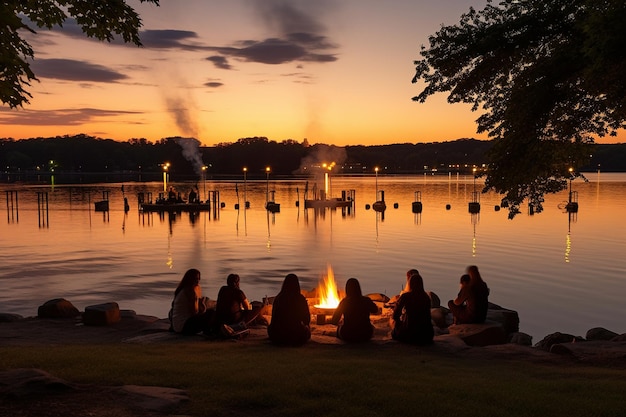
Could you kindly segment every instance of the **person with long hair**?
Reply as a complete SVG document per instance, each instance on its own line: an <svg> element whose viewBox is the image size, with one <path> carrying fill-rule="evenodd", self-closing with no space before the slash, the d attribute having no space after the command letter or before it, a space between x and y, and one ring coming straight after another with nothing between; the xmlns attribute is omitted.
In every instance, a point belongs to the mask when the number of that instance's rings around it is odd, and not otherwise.
<svg viewBox="0 0 626 417"><path fill-rule="evenodd" d="M484 323L486 319L488 308L488 299L490 291L487 285L480 274L476 265L467 266L466 275L461 277L461 287L459 292L457 298L448 302L448 306L453 315L454 324Z"/></svg>
<svg viewBox="0 0 626 417"><path fill-rule="evenodd" d="M378 308L374 302L368 297L362 295L360 284L356 278L350 278L346 283L345 289L346 295L340 302L333 315L331 322L338 326L337 331L337 337L347 342L364 342L370 340L373 335L374 327L371 323L370 318L370 314L374 314L378 312Z"/></svg>
<svg viewBox="0 0 626 417"><path fill-rule="evenodd" d="M270 323L268 327L268 336L273 343L281 345L298 346L302 345L308 341L311 336L310 323L311 316L306 298L302 295L298 278L295 274L291 273L285 277L282 285L281 290L275 298L272 305L272 314Z"/></svg>
<svg viewBox="0 0 626 417"><path fill-rule="evenodd" d="M176 332L189 335L196 334L200 332L207 334L211 332L213 319L213 310L207 308L207 298L202 296L202 291L200 286L201 274L199 270L195 269L189 269L183 276L174 293L174 298L169 316L171 324L171 329Z"/></svg>
<svg viewBox="0 0 626 417"><path fill-rule="evenodd" d="M419 273L414 273L409 279L406 291L401 295L396 304L391 321L392 333L392 338L402 342L422 345L431 344L433 341L434 333L431 316L431 303L430 298L424 289L423 279Z"/></svg>

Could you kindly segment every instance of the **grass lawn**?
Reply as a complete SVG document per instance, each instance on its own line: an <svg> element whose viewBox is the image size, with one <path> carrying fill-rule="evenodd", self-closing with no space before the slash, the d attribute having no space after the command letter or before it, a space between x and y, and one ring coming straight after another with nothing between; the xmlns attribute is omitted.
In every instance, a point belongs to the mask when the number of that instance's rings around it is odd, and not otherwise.
<svg viewBox="0 0 626 417"><path fill-rule="evenodd" d="M594 367L552 365L517 361L463 358L398 344L331 345L309 344L299 348L278 348L267 343L201 342L196 341L143 345L130 344L57 346L53 347L0 347L0 369L39 368L68 381L104 385L137 384L180 388L188 391L191 401L175 413L197 416L331 416L352 417L377 416L498 416L623 416L625 412L626 371Z"/></svg>

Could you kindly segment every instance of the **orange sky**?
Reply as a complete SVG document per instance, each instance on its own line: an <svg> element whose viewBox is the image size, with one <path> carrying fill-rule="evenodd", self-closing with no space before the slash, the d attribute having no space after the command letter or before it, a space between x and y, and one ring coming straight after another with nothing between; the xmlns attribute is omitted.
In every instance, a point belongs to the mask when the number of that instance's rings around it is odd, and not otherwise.
<svg viewBox="0 0 626 417"><path fill-rule="evenodd" d="M205 0L187 0L183 3L164 0L159 7L131 1L143 18L142 48L116 44L104 44L86 39L70 21L62 31L42 31L28 38L35 50L34 70L41 81L30 88L33 98L23 109L0 108L1 137L23 138L84 133L98 137L124 140L143 137L152 141L171 136L197 137L204 145L235 141L241 137L262 136L278 141L287 139L341 145L370 145L391 143L444 141L470 137L486 139L486 135L477 135L475 121L479 114L471 112L466 104L447 105L444 96L434 96L424 105L410 100L420 90L410 82L414 72L413 60L419 58L419 49L442 24L453 24L472 6L482 9L487 0L457 0L453 1L403 0L388 2L369 0L282 0L210 2ZM613 138L600 143L623 141Z"/></svg>

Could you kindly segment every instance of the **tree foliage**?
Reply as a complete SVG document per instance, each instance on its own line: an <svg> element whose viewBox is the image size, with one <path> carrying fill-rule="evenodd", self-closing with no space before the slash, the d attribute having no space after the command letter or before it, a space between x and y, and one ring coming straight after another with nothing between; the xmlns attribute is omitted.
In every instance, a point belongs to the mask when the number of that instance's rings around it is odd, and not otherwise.
<svg viewBox="0 0 626 417"><path fill-rule="evenodd" d="M33 80L37 79L28 62L34 58L34 52L31 46L22 36L24 32L37 33L34 27L51 29L56 26L62 27L68 18L73 18L86 36L103 41L112 41L117 34L127 43L132 42L140 47L139 29L142 24L139 16L134 9L123 0L5 0L0 5L0 100L12 108L28 103L32 96L27 90ZM138 0L142 2L149 2L158 5L160 0Z"/></svg>
<svg viewBox="0 0 626 417"><path fill-rule="evenodd" d="M593 143L595 137L614 135L623 128L626 117L626 34L626 3L622 0L506 0L495 4L490 1L482 11L470 9L456 25L442 27L437 33L429 38L429 47L422 47L413 82L422 82L423 88L413 100L422 102L435 93L447 93L449 103L471 103L473 111L482 111L477 120L477 132L486 132L495 142L490 152L485 191L492 189L503 195L503 201L509 204L511 218L518 213L520 205L526 198L536 211L541 211L544 193L560 191L566 187L570 167L576 169L585 164L589 156L588 144Z"/></svg>

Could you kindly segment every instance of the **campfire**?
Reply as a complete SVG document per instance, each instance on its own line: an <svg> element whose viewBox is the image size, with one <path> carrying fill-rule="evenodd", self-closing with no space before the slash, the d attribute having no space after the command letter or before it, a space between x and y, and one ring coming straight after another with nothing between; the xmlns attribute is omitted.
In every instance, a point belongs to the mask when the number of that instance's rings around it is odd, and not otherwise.
<svg viewBox="0 0 626 417"><path fill-rule="evenodd" d="M317 324L326 324L326 315L332 315L337 307L340 301L339 293L337 287L334 277L334 273L332 267L328 264L326 276L321 280L317 290L318 303L314 305L313 313L317 316Z"/></svg>
<svg viewBox="0 0 626 417"><path fill-rule="evenodd" d="M327 274L320 283L320 285L317 290L318 292L319 303L314 306L319 309L334 310L338 305L340 301L339 297L332 267L328 264L327 270Z"/></svg>

